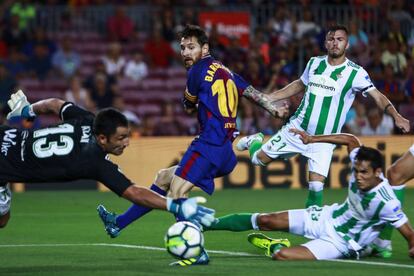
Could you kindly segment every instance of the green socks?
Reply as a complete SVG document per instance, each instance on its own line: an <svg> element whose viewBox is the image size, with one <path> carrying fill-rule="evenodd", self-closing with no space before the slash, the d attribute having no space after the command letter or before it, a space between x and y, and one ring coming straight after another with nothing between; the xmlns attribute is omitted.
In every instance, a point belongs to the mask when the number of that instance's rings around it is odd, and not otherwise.
<svg viewBox="0 0 414 276"><path fill-rule="evenodd" d="M232 214L217 218L217 222L213 223L210 227L204 227L206 231L211 230L226 230L235 232L251 230L253 229L251 218L253 214L251 213L239 213L235 214Z"/></svg>
<svg viewBox="0 0 414 276"><path fill-rule="evenodd" d="M322 206L323 191L323 187L324 185L322 182L318 181L309 181L309 191L308 196L305 207L307 208L313 205Z"/></svg>
<svg viewBox="0 0 414 276"><path fill-rule="evenodd" d="M258 151L262 146L262 143L263 139L261 141L257 140L252 141L252 142L249 148L249 154L251 158L257 150Z"/></svg>

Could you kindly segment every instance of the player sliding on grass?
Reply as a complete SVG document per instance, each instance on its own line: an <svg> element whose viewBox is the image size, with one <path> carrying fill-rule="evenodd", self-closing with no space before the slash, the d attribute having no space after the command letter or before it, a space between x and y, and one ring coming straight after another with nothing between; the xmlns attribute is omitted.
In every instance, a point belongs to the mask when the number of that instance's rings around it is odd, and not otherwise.
<svg viewBox="0 0 414 276"><path fill-rule="evenodd" d="M151 190L163 195L167 194L173 198L178 199L186 198L193 187L197 186L207 193L212 194L214 190L214 178L226 175L233 171L237 161L231 144L238 134L236 127L236 121L239 98L244 96L263 107L274 116L284 117L288 110L286 106L276 107L271 104L263 94L248 84L239 76L231 71L221 63L210 56L208 38L204 30L197 26L187 25L181 34L181 54L184 64L188 71L187 76L187 84L184 95L183 102L185 110L189 113L197 112L200 129L199 137L195 138L178 165L167 169L159 170ZM101 205L98 209L99 214L105 225L105 230L113 238L119 235L120 231L131 223L149 212L150 208L137 205L133 205L124 213L118 216L109 212ZM208 255L204 254L197 264L208 263Z"/></svg>
<svg viewBox="0 0 414 276"><path fill-rule="evenodd" d="M32 118L37 115L48 113L58 114L63 121L58 125L36 130L20 130L6 126L0 126L0 133L1 149L0 156L0 227L5 227L10 217L11 192L7 182L45 182L68 181L80 179L93 179L102 183L118 195L132 202L151 208L166 210L190 220L208 226L214 219L214 210L197 205L198 202L204 202L204 198L193 198L182 201L175 200L170 197L166 198L143 187L134 185L125 175L121 173L118 167L108 159L108 154L121 155L129 143L129 129L128 122L124 115L115 109L103 109L96 115L86 111L71 103L56 99L46 99L30 105L24 94L21 90L12 95L8 103L11 110L7 118L18 116L26 118Z"/></svg>
<svg viewBox="0 0 414 276"><path fill-rule="evenodd" d="M284 231L303 236L312 240L299 246L290 247L289 241L285 239L272 239L260 233L250 234L248 238L250 243L266 251L266 255L278 260L312 260L333 259L349 257L359 257L365 248L377 237L384 226L389 223L401 233L408 243L410 257L414 258L414 232L406 216L401 209L401 205L386 179L382 176L382 156L378 150L362 146L355 136L348 134L320 135L312 136L301 130L290 129L291 133L298 135L304 145L310 146L314 143L330 143L338 145L346 145L352 162L352 172L349 184L348 196L343 203L324 206L311 206L306 209L291 210L273 213L249 214L232 214L221 217L206 230L220 230L243 231L253 229L267 231Z"/></svg>
<svg viewBox="0 0 414 276"><path fill-rule="evenodd" d="M260 133L240 139L236 147L240 150L249 150L252 162L257 165L265 165L278 158L288 158L295 155L300 154L308 158L309 180L309 193L306 206L322 204L322 196L324 183L329 171L334 145L327 143L321 143L305 146L299 138L289 133L289 129L293 127L314 135L340 133L345 120L346 116L357 94L370 95L375 101L378 107L393 118L396 126L406 133L410 130L409 121L402 117L386 97L374 87L366 71L361 67L346 58L346 50L348 46L348 32L345 26L334 26L329 28L325 40L325 46L327 50L327 56L311 57L301 77L285 87L268 95L272 100L278 101L304 91L302 102L288 123L276 134L263 144L263 135Z"/></svg>

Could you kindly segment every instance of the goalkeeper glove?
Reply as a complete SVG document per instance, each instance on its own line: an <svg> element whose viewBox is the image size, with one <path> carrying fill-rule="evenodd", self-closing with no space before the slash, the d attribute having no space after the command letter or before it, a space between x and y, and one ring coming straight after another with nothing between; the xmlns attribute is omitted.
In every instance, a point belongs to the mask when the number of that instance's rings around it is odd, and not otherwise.
<svg viewBox="0 0 414 276"><path fill-rule="evenodd" d="M7 115L8 120L14 117L22 116L23 117L27 119L33 119L35 116L35 114L32 107L28 101L26 96L23 92L22 90L18 90L16 93L12 94L10 99L7 103L11 110Z"/></svg>
<svg viewBox="0 0 414 276"><path fill-rule="evenodd" d="M207 227L211 225L215 220L214 213L215 215L215 210L196 204L199 203L205 203L206 199L203 197L195 197L187 199L183 201L167 197L167 210L175 214L183 217L187 220L192 221L199 225L200 224Z"/></svg>

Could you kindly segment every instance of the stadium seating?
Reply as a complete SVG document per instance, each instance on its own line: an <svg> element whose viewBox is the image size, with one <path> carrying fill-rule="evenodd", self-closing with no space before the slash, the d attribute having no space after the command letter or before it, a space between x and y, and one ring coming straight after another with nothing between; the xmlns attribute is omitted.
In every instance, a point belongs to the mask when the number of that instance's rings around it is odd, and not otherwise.
<svg viewBox="0 0 414 276"><path fill-rule="evenodd" d="M126 108L141 117L150 115L158 117L162 115L162 106L166 101L171 102L179 102L186 83L186 72L184 68L178 66L167 68L155 68L151 69L148 77L138 83L126 78L121 77L118 81L118 88L126 103ZM83 79L94 72L95 66L100 59L107 51L109 44L104 37L97 33L88 32L80 34L68 33L56 33L49 35L52 39L58 42L65 37L71 38L74 49L81 55L82 61L82 65L79 73ZM31 102L50 97L55 97L64 98L64 93L68 88L68 81L54 77L43 81L30 78L25 78L20 80L20 85L26 92ZM145 40L145 35L138 35L137 41L123 45L123 52L127 57L137 51L142 51ZM191 124L192 119L183 119L183 123ZM41 125L45 125L51 120L44 120ZM184 114L176 114L179 116L185 117Z"/></svg>

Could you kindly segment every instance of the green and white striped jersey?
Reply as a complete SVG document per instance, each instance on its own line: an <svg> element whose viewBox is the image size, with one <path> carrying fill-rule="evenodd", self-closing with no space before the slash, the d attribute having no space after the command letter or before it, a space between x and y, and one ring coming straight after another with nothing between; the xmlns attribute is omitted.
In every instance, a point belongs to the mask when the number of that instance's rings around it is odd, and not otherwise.
<svg viewBox="0 0 414 276"><path fill-rule="evenodd" d="M347 59L342 64L335 66L331 66L328 62L327 56L322 56L318 57L312 57L309 61L300 79L306 87L305 93L300 105L295 113L290 120L290 124L296 128L301 129L312 135L339 133L345 121L346 115L352 104L357 93L367 92L375 88L366 71L360 66Z"/></svg>
<svg viewBox="0 0 414 276"><path fill-rule="evenodd" d="M347 241L352 240L356 242L362 247L370 244L378 235L387 222L397 228L405 224L408 220L406 216L401 209L401 205L394 193L386 178L379 184L367 192L363 192L359 190L356 183L354 174L352 173L349 186L348 196L344 203L340 205L333 205L332 216L331 218L333 227L338 234ZM358 147L351 152L350 157L353 164L355 157L359 149Z"/></svg>

